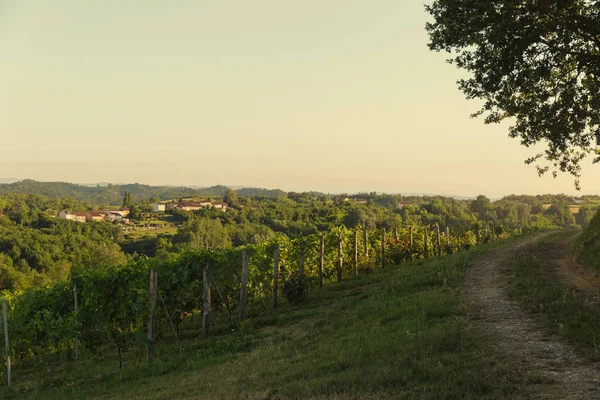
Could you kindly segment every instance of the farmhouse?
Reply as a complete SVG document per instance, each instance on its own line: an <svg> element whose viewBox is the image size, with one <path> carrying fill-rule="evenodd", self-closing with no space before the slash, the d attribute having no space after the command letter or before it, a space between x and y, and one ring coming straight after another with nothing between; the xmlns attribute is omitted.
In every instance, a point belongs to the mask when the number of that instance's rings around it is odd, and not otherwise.
<svg viewBox="0 0 600 400"><path fill-rule="evenodd" d="M199 210L203 208L208 208L213 207L220 210L225 211L227 207L226 203L218 202L212 202L208 200L203 201L199 201L195 202L190 201L184 202L178 202L170 203L169 207L173 209L178 209L184 211L195 211ZM154 204L161 205L156 203Z"/></svg>
<svg viewBox="0 0 600 400"><path fill-rule="evenodd" d="M184 211L194 211L199 210L207 206L203 203L193 202L179 202L173 207Z"/></svg>
<svg viewBox="0 0 600 400"><path fill-rule="evenodd" d="M104 212L109 213L118 214L122 216L120 217L125 217L129 215L130 211L128 208L124 208L117 210L106 211Z"/></svg>
<svg viewBox="0 0 600 400"><path fill-rule="evenodd" d="M104 219L109 222L118 221L120 221L124 219L123 215L120 213L116 211L107 211L105 216Z"/></svg>
<svg viewBox="0 0 600 400"><path fill-rule="evenodd" d="M59 213L59 218L61 219L72 220L78 222L98 222L106 220L111 222L117 220L124 220L124 217L129 214L129 210L125 209L110 211L101 210L82 212L75 212L64 210Z"/></svg>
<svg viewBox="0 0 600 400"><path fill-rule="evenodd" d="M160 203L155 202L153 205L152 211L155 212L164 212L166 209L166 204L164 203Z"/></svg>
<svg viewBox="0 0 600 400"><path fill-rule="evenodd" d="M70 220L78 222L82 222L85 223L86 221L86 213L84 212L73 212L64 210L59 213L59 218L62 219Z"/></svg>
<svg viewBox="0 0 600 400"><path fill-rule="evenodd" d="M211 206L222 211L226 211L227 209L227 205L226 203L218 202L212 202Z"/></svg>
<svg viewBox="0 0 600 400"><path fill-rule="evenodd" d="M96 222L103 221L108 213L105 211L91 211L86 213L86 222Z"/></svg>

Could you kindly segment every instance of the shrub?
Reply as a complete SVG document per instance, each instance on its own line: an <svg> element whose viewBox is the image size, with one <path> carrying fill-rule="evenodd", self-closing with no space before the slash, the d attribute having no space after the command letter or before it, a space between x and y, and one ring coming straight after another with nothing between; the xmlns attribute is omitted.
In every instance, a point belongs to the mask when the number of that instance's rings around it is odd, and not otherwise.
<svg viewBox="0 0 600 400"><path fill-rule="evenodd" d="M300 274L295 272L289 275L282 285L282 292L286 297L290 305L294 306L299 304L305 301L308 295L308 292L311 285L311 279L305 275Z"/></svg>
<svg viewBox="0 0 600 400"><path fill-rule="evenodd" d="M600 270L600 210L599 210L585 229L575 244L574 249L578 262L587 267L595 268Z"/></svg>

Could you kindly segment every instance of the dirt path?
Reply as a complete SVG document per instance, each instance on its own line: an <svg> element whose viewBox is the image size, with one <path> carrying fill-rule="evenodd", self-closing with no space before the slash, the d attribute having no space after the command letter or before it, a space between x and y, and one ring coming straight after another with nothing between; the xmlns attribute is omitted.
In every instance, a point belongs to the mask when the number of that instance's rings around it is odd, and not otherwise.
<svg viewBox="0 0 600 400"><path fill-rule="evenodd" d="M501 357L509 360L516 373L525 373L530 379L524 392L518 397L526 399L600 399L600 366L590 362L577 355L571 347L558 337L549 336L543 333L543 328L524 311L519 304L507 298L509 265L516 251L551 234L544 233L529 238L523 241L488 253L487 258L476 261L471 269L467 278L464 293L465 299L470 309L472 323L476 331L490 340Z"/></svg>

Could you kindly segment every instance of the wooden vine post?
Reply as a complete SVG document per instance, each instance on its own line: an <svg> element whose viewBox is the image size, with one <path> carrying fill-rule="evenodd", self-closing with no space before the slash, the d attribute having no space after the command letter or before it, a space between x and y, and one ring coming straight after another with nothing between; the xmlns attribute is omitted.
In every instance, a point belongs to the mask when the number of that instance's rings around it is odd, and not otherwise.
<svg viewBox="0 0 600 400"><path fill-rule="evenodd" d="M381 246L381 269L384 270L385 268L385 245L386 233L386 229L384 228L382 229Z"/></svg>
<svg viewBox="0 0 600 400"><path fill-rule="evenodd" d="M273 281L272 303L272 307L274 310L277 306L278 283L279 271L279 249L280 248L276 247L274 253L274 258Z"/></svg>
<svg viewBox="0 0 600 400"><path fill-rule="evenodd" d="M368 250L368 232L366 226L364 229L364 254L367 259L369 257Z"/></svg>
<svg viewBox="0 0 600 400"><path fill-rule="evenodd" d="M74 286L74 309L75 315L74 315L75 337L75 360L79 359L78 358L79 353L78 322L78 299L77 284L75 281Z"/></svg>
<svg viewBox="0 0 600 400"><path fill-rule="evenodd" d="M410 261L412 262L414 259L414 241L413 228L414 227L410 226L409 231L409 249Z"/></svg>
<svg viewBox="0 0 600 400"><path fill-rule="evenodd" d="M208 337L210 321L211 295L211 290L209 278L210 274L210 267L208 264L203 267L203 289L202 322L202 332L201 337L205 338Z"/></svg>
<svg viewBox="0 0 600 400"><path fill-rule="evenodd" d="M447 253L451 255L452 251L450 239L450 230L449 226L446 226L446 234L445 232L446 239L446 243Z"/></svg>
<svg viewBox="0 0 600 400"><path fill-rule="evenodd" d="M358 230L355 230L354 233L354 275L355 277L358 276Z"/></svg>
<svg viewBox="0 0 600 400"><path fill-rule="evenodd" d="M322 288L323 284L323 276L324 262L325 244L324 235L320 235L320 256L319 263L318 282L319 288Z"/></svg>
<svg viewBox="0 0 600 400"><path fill-rule="evenodd" d="M424 258L428 258L428 229L425 225L424 230Z"/></svg>
<svg viewBox="0 0 600 400"><path fill-rule="evenodd" d="M248 275L249 275L248 266L248 255L247 251L243 251L242 256L242 270L241 281L240 300L240 304L239 317L242 321L245 317L245 313L247 297Z"/></svg>
<svg viewBox="0 0 600 400"><path fill-rule="evenodd" d="M398 234L398 229L396 226L394 229L394 241L397 242L398 242L399 239Z"/></svg>
<svg viewBox="0 0 600 400"><path fill-rule="evenodd" d="M440 257L441 255L441 238L439 224L436 224L437 245L437 249L436 247L437 252L437 256Z"/></svg>
<svg viewBox="0 0 600 400"><path fill-rule="evenodd" d="M8 326L7 305L6 300L7 299L3 298L3 315L4 329L5 345L5 349L7 364L7 383L10 388L12 380L11 371L11 357L9 339Z"/></svg>
<svg viewBox="0 0 600 400"><path fill-rule="evenodd" d="M156 316L157 288L157 271L154 267L150 271L149 294L149 303L148 326L148 330L147 337L148 341L147 356L147 362L152 363L154 359L155 326Z"/></svg>
<svg viewBox="0 0 600 400"><path fill-rule="evenodd" d="M300 250L299 269L299 274L302 276L304 276L305 272L305 246L303 241L301 241L300 246Z"/></svg>
<svg viewBox="0 0 600 400"><path fill-rule="evenodd" d="M337 281L340 282L342 281L343 258L343 237L341 232L339 233L338 244L338 256L337 277Z"/></svg>

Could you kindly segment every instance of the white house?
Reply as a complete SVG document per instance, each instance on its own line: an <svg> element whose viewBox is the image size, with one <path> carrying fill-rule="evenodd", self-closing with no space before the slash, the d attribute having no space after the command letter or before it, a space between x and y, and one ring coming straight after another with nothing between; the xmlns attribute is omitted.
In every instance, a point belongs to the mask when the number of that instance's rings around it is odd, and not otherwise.
<svg viewBox="0 0 600 400"><path fill-rule="evenodd" d="M73 212L64 210L59 213L59 218L61 219L72 220L77 222L81 222L85 223L87 218L87 213L83 212Z"/></svg>
<svg viewBox="0 0 600 400"><path fill-rule="evenodd" d="M105 220L110 222L121 220L123 219L123 217L120 213L116 212L108 211L105 217Z"/></svg>
<svg viewBox="0 0 600 400"><path fill-rule="evenodd" d="M162 203L153 203L153 212L164 212L166 209L166 204Z"/></svg>
<svg viewBox="0 0 600 400"><path fill-rule="evenodd" d="M227 205L226 203L218 202L212 202L211 206L222 211L226 211L227 209Z"/></svg>

